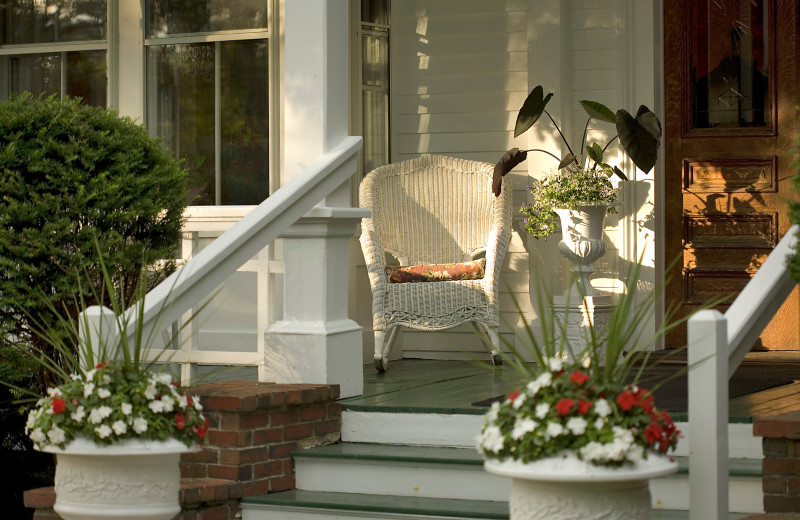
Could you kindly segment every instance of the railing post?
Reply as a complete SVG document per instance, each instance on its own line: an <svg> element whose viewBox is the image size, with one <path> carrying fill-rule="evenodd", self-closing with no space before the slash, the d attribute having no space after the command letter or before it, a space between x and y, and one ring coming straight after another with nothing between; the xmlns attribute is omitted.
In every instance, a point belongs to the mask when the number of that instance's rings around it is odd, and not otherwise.
<svg viewBox="0 0 800 520"><path fill-rule="evenodd" d="M81 367L87 370L93 368L96 364L106 360L113 352L108 352L106 348L115 344L118 333L116 320L112 310L102 306L91 306L79 314L79 327L80 347L79 358ZM87 357L91 349L91 360Z"/></svg>
<svg viewBox="0 0 800 520"><path fill-rule="evenodd" d="M728 516L728 388L727 322L725 316L715 310L702 310L688 320L688 361L690 369L688 374L689 458L690 520L725 520Z"/></svg>
<svg viewBox="0 0 800 520"><path fill-rule="evenodd" d="M355 234L356 224L361 218L369 215L369 211L357 208L328 208L316 207L282 234L284 265L284 302L283 319L272 324L265 335L264 380L286 383L340 384L341 397L360 395L363 391L363 367L362 329L355 321L348 319L347 296L348 292L347 273L349 265L350 240Z"/></svg>

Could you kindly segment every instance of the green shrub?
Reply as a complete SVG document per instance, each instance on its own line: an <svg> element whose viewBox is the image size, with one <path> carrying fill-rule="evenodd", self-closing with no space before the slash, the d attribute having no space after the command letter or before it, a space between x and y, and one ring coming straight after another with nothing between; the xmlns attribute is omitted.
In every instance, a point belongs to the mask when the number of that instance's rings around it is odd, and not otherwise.
<svg viewBox="0 0 800 520"><path fill-rule="evenodd" d="M10 351L32 344L47 351L45 344L31 333L31 324L36 323L39 330L53 329L52 313L40 299L45 293L54 307L76 317L79 310L76 303L82 297L88 305L96 304L91 293L103 294L102 274L88 262L98 254L93 242L94 235L99 239L101 256L115 279L117 293L130 305L143 267L155 265L157 260L175 258L186 201L186 172L160 141L149 136L143 127L111 110L82 104L79 99L36 98L26 92L0 104L0 362L11 362ZM149 285L156 285L174 266L174 262L168 261L155 270Z"/></svg>

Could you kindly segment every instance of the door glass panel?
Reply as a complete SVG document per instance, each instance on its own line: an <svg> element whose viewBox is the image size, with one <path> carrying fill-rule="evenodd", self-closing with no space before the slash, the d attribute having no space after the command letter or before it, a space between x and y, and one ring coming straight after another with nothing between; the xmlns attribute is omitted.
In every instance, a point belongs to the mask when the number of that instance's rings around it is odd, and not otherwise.
<svg viewBox="0 0 800 520"><path fill-rule="evenodd" d="M203 0L153 0L146 2L146 37L155 37L179 34L233 30L254 29L267 29L267 3L263 0Z"/></svg>
<svg viewBox="0 0 800 520"><path fill-rule="evenodd" d="M21 44L52 43L93 40L104 40L106 36L107 2L103 0L0 0L0 45Z"/></svg>
<svg viewBox="0 0 800 520"><path fill-rule="evenodd" d="M769 69L770 59L770 47L768 43L772 29L769 20L768 0L693 0L691 4L691 122L691 128L715 128L720 129L769 126L771 104L769 82L774 80Z"/></svg>

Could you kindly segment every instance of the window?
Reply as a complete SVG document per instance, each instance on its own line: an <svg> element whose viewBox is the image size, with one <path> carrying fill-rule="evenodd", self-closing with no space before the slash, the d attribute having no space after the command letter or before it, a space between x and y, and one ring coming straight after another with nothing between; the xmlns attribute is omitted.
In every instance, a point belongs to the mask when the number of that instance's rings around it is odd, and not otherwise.
<svg viewBox="0 0 800 520"><path fill-rule="evenodd" d="M240 0L234 3L220 0L146 0L145 7L146 87L146 121L150 132L161 137L177 156L182 158L191 175L195 205L259 204L269 195L269 21L268 2L264 0Z"/></svg>
<svg viewBox="0 0 800 520"><path fill-rule="evenodd" d="M361 0L361 12L362 82L361 86L362 108L362 135L364 140L363 151L363 171L366 173L379 166L389 163L390 159L389 136L389 43L390 21L390 0Z"/></svg>
<svg viewBox="0 0 800 520"><path fill-rule="evenodd" d="M36 95L80 96L89 104L103 106L107 104L108 79L107 64L108 47L107 36L108 4L103 0L0 0L0 100L20 91L29 91Z"/></svg>

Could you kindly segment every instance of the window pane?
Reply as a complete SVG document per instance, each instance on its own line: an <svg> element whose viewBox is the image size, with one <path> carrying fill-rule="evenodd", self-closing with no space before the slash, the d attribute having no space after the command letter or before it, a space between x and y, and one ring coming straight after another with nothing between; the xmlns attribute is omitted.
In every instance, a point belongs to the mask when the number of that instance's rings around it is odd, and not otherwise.
<svg viewBox="0 0 800 520"><path fill-rule="evenodd" d="M768 7L765 0L694 0L691 6L692 40L691 44L692 118L693 128L712 128L763 127L769 125L770 103L768 83L770 74L769 68Z"/></svg>
<svg viewBox="0 0 800 520"><path fill-rule="evenodd" d="M9 93L13 94L25 91L30 92L35 95L60 95L61 83L61 63L60 54L36 54L32 55L12 56L9 59Z"/></svg>
<svg viewBox="0 0 800 520"><path fill-rule="evenodd" d="M80 97L88 104L96 106L107 106L107 74L106 51L85 51L83 52L71 52L65 53L66 57L65 76L66 95L74 97Z"/></svg>
<svg viewBox="0 0 800 520"><path fill-rule="evenodd" d="M13 44L49 43L93 40L104 40L106 36L107 2L102 0L0 0L0 21L2 25L1 45Z"/></svg>
<svg viewBox="0 0 800 520"><path fill-rule="evenodd" d="M368 34L363 36L362 45L363 54L362 59L362 81L364 86L380 87L386 89L388 88L388 75L389 71L388 62L388 52L389 44L388 35L384 36L377 36Z"/></svg>
<svg viewBox="0 0 800 520"><path fill-rule="evenodd" d="M258 204L269 196L268 111L268 47L266 40L222 42L221 46L221 128L222 134L221 165L222 171L221 204Z"/></svg>
<svg viewBox="0 0 800 520"><path fill-rule="evenodd" d="M362 0L361 5L361 20L368 23L384 25L389 25L390 7L390 0Z"/></svg>
<svg viewBox="0 0 800 520"><path fill-rule="evenodd" d="M161 137L176 156L185 160L184 166L190 171L191 194L198 197L192 204L215 204L214 85L214 43L209 43L155 46L148 47L148 97L147 120L151 132Z"/></svg>
<svg viewBox="0 0 800 520"><path fill-rule="evenodd" d="M84 51L80 52L51 53L10 56L8 62L9 94L26 91L36 95L66 95L83 98L85 103L96 106L106 106L107 88L106 51Z"/></svg>
<svg viewBox="0 0 800 520"><path fill-rule="evenodd" d="M201 0L147 0L146 5L146 36L153 37L188 33L248 29L267 29L267 1L263 0Z"/></svg>

